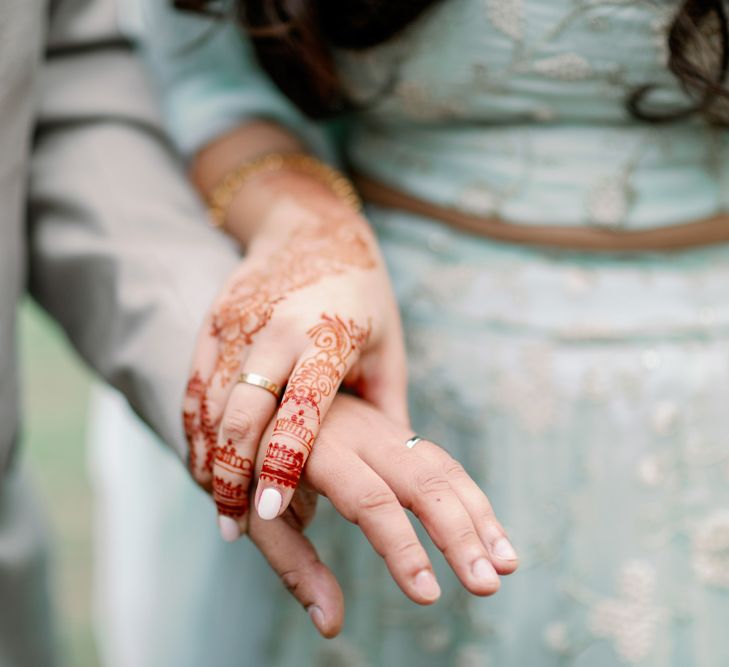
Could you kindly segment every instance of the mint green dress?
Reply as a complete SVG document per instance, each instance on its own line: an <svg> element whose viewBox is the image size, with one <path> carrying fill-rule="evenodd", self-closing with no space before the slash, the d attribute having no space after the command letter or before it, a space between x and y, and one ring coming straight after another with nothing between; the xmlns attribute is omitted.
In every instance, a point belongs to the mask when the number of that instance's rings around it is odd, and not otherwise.
<svg viewBox="0 0 729 667"><path fill-rule="evenodd" d="M522 558L522 566L493 598L481 599L465 593L437 553L434 558L444 597L433 607L420 608L403 597L359 531L322 508L311 538L341 578L348 606L344 632L332 643L319 639L301 609L273 583L251 546L216 543L213 512L188 484L140 487L166 499L167 510L181 525L175 534L163 512L157 518L174 553L185 552L185 571L150 603L170 622L164 639L150 639L161 665L196 665L206 650L210 665L390 665L480 667L726 667L729 659L729 245L672 253L609 255L530 249L479 238L401 211L372 207L366 211L379 236L402 308L408 343L413 421L417 430L451 450L487 492ZM418 197L521 225L548 224L633 230L685 222L727 209L729 190L727 133L695 120L657 126L638 123L626 112L625 99L637 85L659 84L651 103L663 108L687 103L666 67L666 32L678 0L443 0L387 44L359 53L337 52L338 66L352 98L363 106L349 121L343 150L357 168ZM253 63L242 39L231 27L213 29L201 19L171 18L151 3L125 1L125 18L140 37L160 86L172 132L184 153L247 117L268 116L289 126L320 152L327 151L322 132L294 111ZM120 495L126 478L160 452L126 443L123 463L106 469ZM147 582L170 576L176 560L148 555L136 562ZM149 499L113 519L139 530L152 521ZM198 592L183 614L174 592L192 584ZM185 506L194 528L178 515Z"/></svg>

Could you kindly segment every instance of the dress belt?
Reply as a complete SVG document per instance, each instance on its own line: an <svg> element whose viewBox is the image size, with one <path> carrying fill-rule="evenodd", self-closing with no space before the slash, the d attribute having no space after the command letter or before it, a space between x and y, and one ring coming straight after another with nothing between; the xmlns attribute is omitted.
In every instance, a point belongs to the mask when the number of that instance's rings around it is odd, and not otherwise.
<svg viewBox="0 0 729 667"><path fill-rule="evenodd" d="M496 218L478 216L455 209L428 202L391 187L369 176L354 172L353 181L363 199L379 206L398 209L445 222L454 227L499 241L542 247L582 251L626 252L679 250L729 242L729 214L720 214L687 223L643 230L620 230L552 225L531 225L508 223Z"/></svg>

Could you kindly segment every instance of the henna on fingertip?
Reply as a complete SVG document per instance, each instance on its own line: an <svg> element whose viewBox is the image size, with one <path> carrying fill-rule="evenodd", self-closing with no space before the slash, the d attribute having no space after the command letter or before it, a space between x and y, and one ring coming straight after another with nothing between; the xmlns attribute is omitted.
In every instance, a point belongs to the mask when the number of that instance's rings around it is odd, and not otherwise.
<svg viewBox="0 0 729 667"><path fill-rule="evenodd" d="M351 319L347 321L336 315L322 314L320 321L306 333L312 340L314 351L309 357L299 364L290 379L276 418L273 431L259 477L259 484L263 490L259 496L258 511L262 518L270 519L279 514L283 506L283 489L295 489L301 476L306 459L311 451L321 425L323 402L331 400L371 335L371 325L360 326ZM276 492L280 497L275 497L270 485L280 487Z"/></svg>

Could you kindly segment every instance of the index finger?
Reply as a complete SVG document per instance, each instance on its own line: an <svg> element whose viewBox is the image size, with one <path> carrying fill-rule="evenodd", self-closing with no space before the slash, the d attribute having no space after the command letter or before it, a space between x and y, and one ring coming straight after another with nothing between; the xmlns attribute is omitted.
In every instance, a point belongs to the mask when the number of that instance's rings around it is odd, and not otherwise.
<svg viewBox="0 0 729 667"><path fill-rule="evenodd" d="M294 368L274 423L274 427L261 470L255 500L258 515L263 519L272 519L281 514L289 504L324 418L343 380L358 358L370 335L370 326L360 326L353 321L322 314L320 322L307 332L313 343Z"/></svg>

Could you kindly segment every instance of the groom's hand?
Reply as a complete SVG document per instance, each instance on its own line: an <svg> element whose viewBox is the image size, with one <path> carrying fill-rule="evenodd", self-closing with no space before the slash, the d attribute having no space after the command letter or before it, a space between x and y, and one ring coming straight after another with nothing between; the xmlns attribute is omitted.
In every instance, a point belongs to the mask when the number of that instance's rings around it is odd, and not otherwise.
<svg viewBox="0 0 729 667"><path fill-rule="evenodd" d="M491 595L499 589L499 575L509 574L517 568L518 560L485 495L457 462L435 444L421 440L412 450L404 444L412 434L404 427L390 420L362 400L340 394L335 401L305 468L303 480L307 488L327 497L343 516L360 527L377 553L382 556L393 578L408 597L418 604L431 604L441 594L430 561L403 508L411 510L419 519L466 589L477 595ZM342 592L331 571L320 562L313 547L300 531L311 515L306 502L300 502L275 521L264 521L251 515L250 536L290 591L308 611L319 632L327 638L336 635L341 628L344 610ZM259 455L258 470L263 461Z"/></svg>

